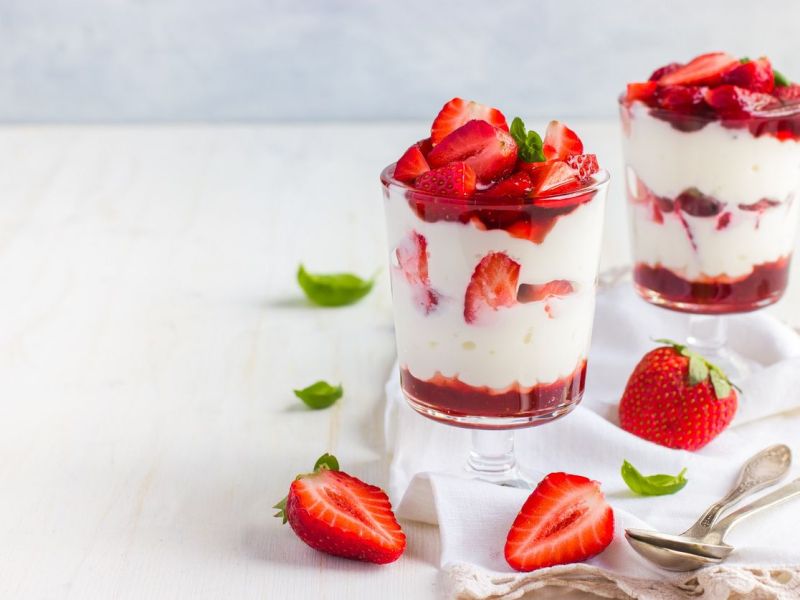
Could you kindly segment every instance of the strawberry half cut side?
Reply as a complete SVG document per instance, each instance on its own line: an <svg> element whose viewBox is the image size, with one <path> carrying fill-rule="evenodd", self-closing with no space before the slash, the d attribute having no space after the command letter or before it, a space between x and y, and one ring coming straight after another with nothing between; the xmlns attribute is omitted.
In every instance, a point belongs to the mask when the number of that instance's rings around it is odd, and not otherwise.
<svg viewBox="0 0 800 600"><path fill-rule="evenodd" d="M394 173L394 177L398 180L407 183L412 183L422 174L429 171L430 167L421 148L419 142L408 148L397 162Z"/></svg>
<svg viewBox="0 0 800 600"><path fill-rule="evenodd" d="M428 270L428 262L429 256L426 237L413 230L396 248L395 253L398 263L398 267L407 282L412 289L415 302L425 314L430 314L439 304L439 295L431 288Z"/></svg>
<svg viewBox="0 0 800 600"><path fill-rule="evenodd" d="M505 131L509 129L504 114L497 109L472 101L467 101L457 97L445 104L433 122L431 129L431 140L434 145L438 143L449 134L468 122L475 119L484 121Z"/></svg>
<svg viewBox="0 0 800 600"><path fill-rule="evenodd" d="M657 82L659 86L672 85L717 85L726 73L740 64L736 58L724 52L716 52L699 55L685 65L661 76Z"/></svg>
<svg viewBox="0 0 800 600"><path fill-rule="evenodd" d="M582 476L558 472L546 476L527 499L509 531L505 547L505 558L509 565L517 571L529 571L561 564L583 561L602 552L614 538L614 516L612 508L608 505L598 483Z"/></svg>
<svg viewBox="0 0 800 600"><path fill-rule="evenodd" d="M543 142L543 153L548 160L557 159L564 160L571 155L579 154L583 154L583 144L577 134L560 121L553 120L549 123L546 131L545 138Z"/></svg>
<svg viewBox="0 0 800 600"><path fill-rule="evenodd" d="M503 252L491 252L482 258L476 267L466 290L464 306L464 318L467 323L474 323L480 319L483 314L505 307L513 306L516 302L520 265Z"/></svg>
<svg viewBox="0 0 800 600"><path fill-rule="evenodd" d="M280 510L275 516L287 521L299 538L314 549L333 555L351 559L380 564L389 563L398 559L405 549L406 539L393 513L387 496L380 488L366 483L339 470L336 458L324 454L317 462L314 472L300 476L291 484L288 496L274 507Z"/></svg>

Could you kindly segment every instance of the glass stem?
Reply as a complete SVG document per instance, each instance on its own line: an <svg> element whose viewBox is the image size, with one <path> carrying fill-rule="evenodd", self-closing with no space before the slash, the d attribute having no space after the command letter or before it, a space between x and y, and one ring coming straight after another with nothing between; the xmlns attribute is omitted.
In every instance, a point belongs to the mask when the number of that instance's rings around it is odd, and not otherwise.
<svg viewBox="0 0 800 600"><path fill-rule="evenodd" d="M727 342L726 327L727 322L724 317L709 315L690 315L687 340L689 347L700 354L708 357L712 357L720 354Z"/></svg>
<svg viewBox="0 0 800 600"><path fill-rule="evenodd" d="M467 463L467 469L481 478L489 480L501 480L513 474L517 468L517 463L514 452L514 430L482 430L474 429L472 433L472 446Z"/></svg>

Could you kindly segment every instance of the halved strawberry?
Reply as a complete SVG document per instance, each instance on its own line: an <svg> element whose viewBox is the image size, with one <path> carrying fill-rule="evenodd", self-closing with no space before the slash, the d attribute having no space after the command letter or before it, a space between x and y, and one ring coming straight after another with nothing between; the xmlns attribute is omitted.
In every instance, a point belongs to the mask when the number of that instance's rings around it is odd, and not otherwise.
<svg viewBox="0 0 800 600"><path fill-rule="evenodd" d="M572 294L575 290L573 283L567 280L553 280L543 284L520 284L517 294L517 301L521 303L526 303L546 300L552 297L564 297Z"/></svg>
<svg viewBox="0 0 800 600"><path fill-rule="evenodd" d="M762 57L762 58L741 64L726 73L722 79L722 83L734 85L754 92L769 93L773 90L775 76L769 59Z"/></svg>
<svg viewBox="0 0 800 600"><path fill-rule="evenodd" d="M724 117L734 119L747 118L755 112L765 109L778 102L772 95L754 92L732 85L721 85L717 87L708 89L704 94L705 101L719 114Z"/></svg>
<svg viewBox="0 0 800 600"><path fill-rule="evenodd" d="M395 249L395 253L398 263L398 267L413 291L414 300L425 314L431 313L438 306L439 296L431 287L428 270L428 258L427 239L421 234L413 230Z"/></svg>
<svg viewBox="0 0 800 600"><path fill-rule="evenodd" d="M607 504L598 483L582 476L558 472L546 476L527 499L509 531L505 548L505 559L511 567L519 571L530 571L555 565L582 561L600 553L612 542L614 534L614 516L612 508Z"/></svg>
<svg viewBox="0 0 800 600"><path fill-rule="evenodd" d="M431 141L435 145L452 132L471 120L483 120L507 132L508 126L504 115L497 109L471 101L466 101L457 97L446 103L437 116L432 125L431 132Z"/></svg>
<svg viewBox="0 0 800 600"><path fill-rule="evenodd" d="M714 85L719 83L726 72L734 68L739 62L735 57L723 52L715 52L698 56L685 65L671 72L662 75L657 82L659 86L670 85Z"/></svg>
<svg viewBox="0 0 800 600"><path fill-rule="evenodd" d="M467 323L474 323L485 313L490 310L495 311L500 308L513 306L516 302L518 277L521 265L502 252L491 252L482 258L474 270L466 291L464 305L464 318Z"/></svg>
<svg viewBox="0 0 800 600"><path fill-rule="evenodd" d="M653 100L657 87L657 83L654 81L631 83L627 84L626 99L629 103L638 100L647 103Z"/></svg>
<svg viewBox="0 0 800 600"><path fill-rule="evenodd" d="M411 183L422 174L430 170L429 166L419 143L417 143L408 148L407 150L397 162L394 173L394 177L400 181Z"/></svg>
<svg viewBox="0 0 800 600"><path fill-rule="evenodd" d="M388 497L380 488L366 483L339 470L338 462L333 456L325 454L318 460L312 473L301 475L292 482L287 497L274 506L280 511L275 515L288 522L299 538L314 549L330 554L356 560L381 564L393 562L399 558L406 546L406 539L393 513Z"/></svg>
<svg viewBox="0 0 800 600"><path fill-rule="evenodd" d="M543 145L543 153L548 160L556 159L564 160L571 155L583 153L583 144L577 134L560 121L553 120L549 123L547 128Z"/></svg>
<svg viewBox="0 0 800 600"><path fill-rule="evenodd" d="M471 167L463 162L454 162L443 167L434 169L424 173L416 179L415 185L417 189L441 196L460 197L468 197L474 192L476 183L475 173Z"/></svg>
<svg viewBox="0 0 800 600"><path fill-rule="evenodd" d="M657 69L653 72L649 78L649 82L656 82L666 75L674 72L683 67L684 65L680 63L674 62L663 66Z"/></svg>
<svg viewBox="0 0 800 600"><path fill-rule="evenodd" d="M533 186L531 196L541 196L568 192L579 187L578 171L569 166L566 161L558 160L551 160L532 170L530 174Z"/></svg>
<svg viewBox="0 0 800 600"><path fill-rule="evenodd" d="M455 161L463 161L473 169L479 182L490 183L512 171L516 162L518 150L517 144L509 133L482 120L471 120L442 139L430 152L427 158L430 165L435 168L443 166Z"/></svg>
<svg viewBox="0 0 800 600"><path fill-rule="evenodd" d="M773 95L785 103L795 103L800 102L800 84L795 83L787 86L782 86L776 87L773 91Z"/></svg>
<svg viewBox="0 0 800 600"><path fill-rule="evenodd" d="M578 172L578 177L581 181L587 179L599 171L599 167L596 155L591 154L570 155L566 160L567 164Z"/></svg>
<svg viewBox="0 0 800 600"><path fill-rule="evenodd" d="M532 189L532 182L530 176L524 170L513 174L499 181L487 189L476 194L476 198L484 199L489 198L493 199L498 198L521 198L527 196Z"/></svg>
<svg viewBox="0 0 800 600"><path fill-rule="evenodd" d="M673 86L660 86L655 95L656 101L659 106L667 110L686 113L696 113L708 108L705 105L704 93L707 88L696 86L671 85Z"/></svg>

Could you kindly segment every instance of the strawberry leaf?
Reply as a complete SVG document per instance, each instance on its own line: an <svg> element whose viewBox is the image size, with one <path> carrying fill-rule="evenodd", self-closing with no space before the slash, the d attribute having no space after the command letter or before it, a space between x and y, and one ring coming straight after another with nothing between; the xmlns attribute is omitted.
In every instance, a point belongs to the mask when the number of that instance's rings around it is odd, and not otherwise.
<svg viewBox="0 0 800 600"><path fill-rule="evenodd" d="M343 394L343 389L341 385L334 386L324 381L318 381L305 388L294 391L294 394L299 398L310 408L314 410L318 410L327 408L334 404Z"/></svg>
<svg viewBox="0 0 800 600"><path fill-rule="evenodd" d="M731 393L732 385L720 370L713 366L710 370L710 378L715 394L718 399L726 398Z"/></svg>
<svg viewBox="0 0 800 600"><path fill-rule="evenodd" d="M689 352L689 385L695 385L704 382L709 376L709 367L705 360L699 355L695 353Z"/></svg>
<svg viewBox="0 0 800 600"><path fill-rule="evenodd" d="M686 485L687 481L685 477L686 468L682 469L679 474L675 476L663 474L658 474L646 476L641 474L633 465L626 460L624 460L621 470L621 475L627 486L636 494L646 496L654 496L672 494L676 493Z"/></svg>
<svg viewBox="0 0 800 600"><path fill-rule="evenodd" d="M515 117L510 127L509 132L517 144L519 159L524 162L542 162L546 160L543 151L543 143L539 134L533 130L527 131L523 122L519 117Z"/></svg>
<svg viewBox="0 0 800 600"><path fill-rule="evenodd" d="M276 517L282 519L282 524L285 524L287 521L286 507L287 503L287 497L285 497L271 508L278 509L278 512L273 515Z"/></svg>
<svg viewBox="0 0 800 600"><path fill-rule="evenodd" d="M326 274L312 274L307 272L302 264L298 267L297 279L300 286L311 301L321 306L334 307L353 304L368 294L372 289L375 279L365 280L355 275L348 273Z"/></svg>
<svg viewBox="0 0 800 600"><path fill-rule="evenodd" d="M338 461L335 456L328 453L325 453L317 460L314 466L314 472L325 470L338 471L340 470Z"/></svg>

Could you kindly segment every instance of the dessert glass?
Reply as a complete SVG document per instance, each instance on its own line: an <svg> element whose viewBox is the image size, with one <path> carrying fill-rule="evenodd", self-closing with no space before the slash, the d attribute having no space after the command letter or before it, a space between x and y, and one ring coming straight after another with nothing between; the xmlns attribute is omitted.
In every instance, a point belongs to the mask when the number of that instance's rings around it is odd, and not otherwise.
<svg viewBox="0 0 800 600"><path fill-rule="evenodd" d="M505 483L523 481L513 452L513 429L547 423L573 410L583 395L592 324L608 173L600 170L588 184L570 193L530 199L524 204L508 200L443 197L419 191L393 178L394 164L381 172L386 214L395 329L402 390L411 407L424 416L449 425L473 428L473 449L468 460L468 471L485 480ZM481 304L487 296L496 307Z"/></svg>
<svg viewBox="0 0 800 600"><path fill-rule="evenodd" d="M648 106L641 101L628 102L620 98L628 202L634 263L634 283L637 293L650 303L690 314L688 344L727 370L733 381L744 379L749 369L746 362L725 347L725 320L720 315L756 310L780 300L786 287L800 208L800 108L794 106L760 112L746 119L724 119L714 115L692 115Z"/></svg>

